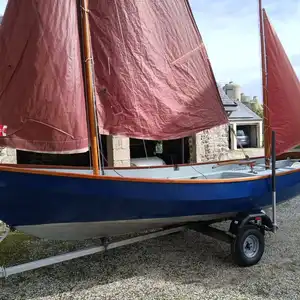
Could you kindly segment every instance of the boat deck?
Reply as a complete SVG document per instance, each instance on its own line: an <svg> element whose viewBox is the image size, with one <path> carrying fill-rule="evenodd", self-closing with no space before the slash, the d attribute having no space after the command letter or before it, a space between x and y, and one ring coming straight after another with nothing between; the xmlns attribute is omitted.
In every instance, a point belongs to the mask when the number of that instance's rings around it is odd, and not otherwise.
<svg viewBox="0 0 300 300"><path fill-rule="evenodd" d="M133 169L135 168L113 169L105 170L103 175L110 176L136 178L179 179L177 180L192 179L224 179L233 178L250 177L267 175L271 175L271 169L265 169L265 165L263 159L258 159L252 170L251 170L250 166L246 165L233 164L220 166L214 163L199 165L191 165L177 166L175 169L173 166L169 166L162 168L143 168ZM277 161L276 166L277 167L276 172L277 174L296 169L300 169L300 162L297 160L291 160L286 160ZM39 169L41 168L32 170L42 170L54 172L59 172L81 174L87 174L92 175L93 171L90 169L49 169Z"/></svg>

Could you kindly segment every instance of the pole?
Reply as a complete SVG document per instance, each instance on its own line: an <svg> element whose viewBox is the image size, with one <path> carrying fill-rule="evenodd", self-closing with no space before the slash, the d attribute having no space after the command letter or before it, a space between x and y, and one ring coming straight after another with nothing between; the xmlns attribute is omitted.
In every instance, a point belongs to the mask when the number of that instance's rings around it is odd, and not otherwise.
<svg viewBox="0 0 300 300"><path fill-rule="evenodd" d="M185 140L186 139L182 138L182 164L186 163L185 162Z"/></svg>
<svg viewBox="0 0 300 300"><path fill-rule="evenodd" d="M83 39L82 37L84 57L85 70L84 74L86 81L87 113L88 111L89 124L90 138L92 159L93 173L95 175L99 175L99 162L98 139L98 132L97 130L94 100L93 74L92 63L92 55L90 37L90 33L88 4L88 0L81 0L82 20L82 31Z"/></svg>
<svg viewBox="0 0 300 300"><path fill-rule="evenodd" d="M277 203L276 196L276 138L275 133L276 132L272 131L272 214L273 228L273 232L275 232L277 228L276 217L276 201Z"/></svg>
<svg viewBox="0 0 300 300"><path fill-rule="evenodd" d="M264 128L264 140L265 160L265 164L267 169L271 168L270 167L270 161L271 151L270 147L271 141L270 142L271 136L271 135L269 123L268 100L267 87L266 56L265 49L264 28L263 21L263 17L262 0L258 0L259 2L259 7L260 33L261 55L262 77L263 100Z"/></svg>

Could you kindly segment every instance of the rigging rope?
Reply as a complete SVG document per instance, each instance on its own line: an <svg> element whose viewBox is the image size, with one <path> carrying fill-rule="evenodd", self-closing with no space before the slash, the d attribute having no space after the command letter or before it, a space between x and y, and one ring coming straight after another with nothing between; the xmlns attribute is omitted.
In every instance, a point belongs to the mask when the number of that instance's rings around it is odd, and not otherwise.
<svg viewBox="0 0 300 300"><path fill-rule="evenodd" d="M246 152L239 141L237 137L237 135L231 126L229 126L230 129L236 138L237 142L239 145L246 159L250 159L249 155L246 154Z"/></svg>

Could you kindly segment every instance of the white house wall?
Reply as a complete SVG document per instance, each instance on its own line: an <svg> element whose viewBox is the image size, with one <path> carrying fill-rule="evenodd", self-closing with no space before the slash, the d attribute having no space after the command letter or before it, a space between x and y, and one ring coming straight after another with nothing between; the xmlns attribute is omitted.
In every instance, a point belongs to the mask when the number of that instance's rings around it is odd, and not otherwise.
<svg viewBox="0 0 300 300"><path fill-rule="evenodd" d="M236 136L237 130L237 126L250 125L248 126L254 127L255 125L255 129L254 129L251 128L251 132L254 130L256 131L257 148L261 148L263 143L263 122L261 121L239 121L237 122L231 121L230 124L233 130L233 131L230 132L231 147L229 147L233 150L237 150L237 140ZM251 135L253 134L252 132Z"/></svg>

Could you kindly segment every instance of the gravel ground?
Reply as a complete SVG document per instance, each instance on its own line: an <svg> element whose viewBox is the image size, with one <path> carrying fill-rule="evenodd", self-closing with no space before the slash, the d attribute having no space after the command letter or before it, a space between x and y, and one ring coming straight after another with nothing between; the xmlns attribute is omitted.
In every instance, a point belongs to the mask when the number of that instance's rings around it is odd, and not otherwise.
<svg viewBox="0 0 300 300"><path fill-rule="evenodd" d="M245 299L255 300L262 299L267 300L271 299L284 300L300 299L300 198L293 200L278 207L278 221L280 229L276 235L267 232L266 239L266 250L262 260L258 265L248 268L238 268L232 265L230 255L230 249L228 245L197 233L191 232L180 233L109 251L104 254L98 254L10 277L5 281L0 281L0 300L35 299L52 300L61 299L65 300L72 299L141 299L145 300L150 299L199 299L203 300L210 299L220 300L225 299ZM55 254L57 250L66 249L66 243L48 243L35 240L22 242L30 244L31 249L26 258L37 258L42 252L42 257ZM69 248L76 247L68 243Z"/></svg>

